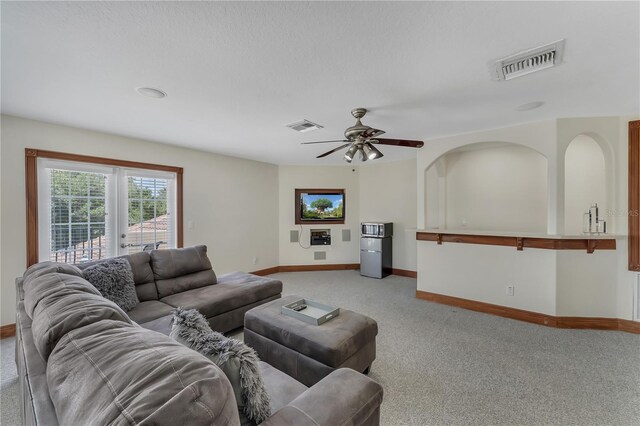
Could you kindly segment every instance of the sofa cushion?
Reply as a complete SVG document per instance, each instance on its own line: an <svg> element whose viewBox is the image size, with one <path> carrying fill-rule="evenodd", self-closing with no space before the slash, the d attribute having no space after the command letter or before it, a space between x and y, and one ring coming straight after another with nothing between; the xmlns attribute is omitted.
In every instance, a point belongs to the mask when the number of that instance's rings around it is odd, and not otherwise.
<svg viewBox="0 0 640 426"><path fill-rule="evenodd" d="M66 335L51 355L47 367L47 378L49 390L60 424L76 425L93 423L106 424L149 424L240 425L232 389L228 380L216 365L201 355L181 345L164 335L136 326L106 320L72 331Z"/></svg>
<svg viewBox="0 0 640 426"><path fill-rule="evenodd" d="M139 324L145 323L169 315L174 308L174 307L162 302L161 301L149 301L141 302L133 309L127 312L127 315L134 321Z"/></svg>
<svg viewBox="0 0 640 426"><path fill-rule="evenodd" d="M146 322L138 323L140 326L153 331L161 333L167 336L169 336L171 329L173 318L173 314L169 314L162 317Z"/></svg>
<svg viewBox="0 0 640 426"><path fill-rule="evenodd" d="M308 389L305 385L267 363L260 361L259 365L265 386L270 397L272 414L276 412L287 405L301 394Z"/></svg>
<svg viewBox="0 0 640 426"><path fill-rule="evenodd" d="M29 267L23 274L23 281L27 281L49 273L60 273L82 277L82 271L74 265L54 262L50 261L45 261L43 262L37 263Z"/></svg>
<svg viewBox="0 0 640 426"><path fill-rule="evenodd" d="M90 294L101 296L100 292L96 288L83 278L72 275L58 273L54 273L44 274L34 278L23 281L24 297L25 308L28 315L32 318L34 310L40 301L64 288L69 288Z"/></svg>
<svg viewBox="0 0 640 426"><path fill-rule="evenodd" d="M271 415L271 408L268 394L261 376L258 357L254 350L246 345L242 341L230 338L212 330L204 316L194 309L185 309L177 308L174 312L170 336L187 347L197 351L210 359L220 367L229 380L233 388L241 422L244 425L252 425L262 423Z"/></svg>
<svg viewBox="0 0 640 426"><path fill-rule="evenodd" d="M266 278L244 273L234 273L227 276L221 276L216 285L203 287L162 298L161 301L175 307L194 308L201 312L205 317L209 318L270 297L278 295L282 292L282 281Z"/></svg>
<svg viewBox="0 0 640 426"><path fill-rule="evenodd" d="M180 249L156 250L151 251L151 263L158 292L159 298L161 298L184 291L214 284L216 284L216 277L206 253L208 249L203 245Z"/></svg>
<svg viewBox="0 0 640 426"><path fill-rule="evenodd" d="M133 309L139 302L136 292L133 276L130 264L126 259L118 258L112 258L86 268L83 272L84 278L96 287L106 299L110 300L126 311Z"/></svg>
<svg viewBox="0 0 640 426"><path fill-rule="evenodd" d="M136 288L136 291L139 301L158 300L158 296L150 261L151 259L149 253L145 252L138 252L138 253L116 257L128 260L130 264ZM75 266L82 270L83 270L93 265L104 262L104 259L82 263Z"/></svg>
<svg viewBox="0 0 640 426"><path fill-rule="evenodd" d="M35 346L45 361L58 343L65 335L73 330L107 319L131 324L129 317L114 303L98 295L70 287L59 287L56 292L47 295L34 307L32 315L32 330ZM79 277L60 274L50 274L36 279L33 281L41 280L46 281L50 278L57 278L63 282L80 280Z"/></svg>

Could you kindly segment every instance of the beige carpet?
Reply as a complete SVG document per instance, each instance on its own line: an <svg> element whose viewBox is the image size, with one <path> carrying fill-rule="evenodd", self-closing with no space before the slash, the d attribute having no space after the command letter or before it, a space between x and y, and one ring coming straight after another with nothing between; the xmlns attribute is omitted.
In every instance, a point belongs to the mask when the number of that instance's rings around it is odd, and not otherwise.
<svg viewBox="0 0 640 426"><path fill-rule="evenodd" d="M381 280L360 277L357 271L301 272L272 275L283 281L285 294L297 294L363 313L377 320L379 327L378 354L370 375L384 386L385 394L382 410L382 424L387 425L429 425L454 424L511 425L515 424L538 425L545 424L568 425L640 425L640 336L616 331L565 330L549 328L436 304L415 299L416 279L391 276Z"/></svg>
<svg viewBox="0 0 640 426"><path fill-rule="evenodd" d="M284 282L284 293L300 295L363 313L377 320L379 325L378 354L369 376L383 384L385 393L381 416L383 425L442 425L447 424L522 425L640 425L640 336L621 332L553 329L449 307L415 299L415 279L391 276L381 280L360 277L356 270L319 272L282 273L273 275ZM14 425L17 417L17 389L13 356L13 339L5 339L0 342L2 356L1 425Z"/></svg>

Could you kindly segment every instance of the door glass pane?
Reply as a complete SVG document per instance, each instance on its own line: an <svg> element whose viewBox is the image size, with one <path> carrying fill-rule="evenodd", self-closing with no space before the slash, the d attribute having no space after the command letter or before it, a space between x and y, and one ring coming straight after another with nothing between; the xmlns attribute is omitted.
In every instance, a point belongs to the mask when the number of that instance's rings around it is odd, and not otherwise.
<svg viewBox="0 0 640 426"><path fill-rule="evenodd" d="M107 175L99 173L71 171L56 169L49 169L51 199L50 200L50 260L58 262L71 263L78 263L107 257L107 244L105 218L105 203Z"/></svg>
<svg viewBox="0 0 640 426"><path fill-rule="evenodd" d="M128 176L128 212L127 253L133 253L143 251L148 251L159 248L169 248L171 232L168 209L167 211L169 179Z"/></svg>

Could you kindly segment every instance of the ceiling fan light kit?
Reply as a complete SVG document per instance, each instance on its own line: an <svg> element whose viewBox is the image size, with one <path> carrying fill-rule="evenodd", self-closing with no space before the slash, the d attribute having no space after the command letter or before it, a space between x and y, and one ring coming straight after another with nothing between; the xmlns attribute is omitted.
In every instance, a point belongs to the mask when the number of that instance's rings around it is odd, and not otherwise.
<svg viewBox="0 0 640 426"><path fill-rule="evenodd" d="M359 151L361 155L361 161L363 162L367 161L367 156L362 148L359 148Z"/></svg>
<svg viewBox="0 0 640 426"><path fill-rule="evenodd" d="M317 156L316 158L322 158L342 149L346 147L349 147L344 156L345 161L351 163L359 151L361 154L361 161L374 160L384 156L373 144L398 146L404 147L420 148L425 144L421 141L394 139L384 139L376 137L386 133L382 130L376 129L362 124L361 119L368 111L364 108L356 108L350 112L356 119L355 125L346 129L344 133L346 139L342 140L338 140L311 142L307 142L302 144L330 143L343 142L345 143L339 147Z"/></svg>
<svg viewBox="0 0 640 426"><path fill-rule="evenodd" d="M373 160L380 158L384 155L369 142L366 142L363 146L363 150L366 155L368 159Z"/></svg>
<svg viewBox="0 0 640 426"><path fill-rule="evenodd" d="M352 144L350 148L347 151L344 156L344 159L349 163L351 163L358 150L358 148L357 144Z"/></svg>

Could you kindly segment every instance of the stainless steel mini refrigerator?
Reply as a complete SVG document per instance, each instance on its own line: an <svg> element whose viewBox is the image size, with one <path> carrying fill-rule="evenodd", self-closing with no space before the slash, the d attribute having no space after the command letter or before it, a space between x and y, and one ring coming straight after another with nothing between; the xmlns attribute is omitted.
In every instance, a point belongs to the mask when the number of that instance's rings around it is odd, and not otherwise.
<svg viewBox="0 0 640 426"><path fill-rule="evenodd" d="M360 242L360 271L362 276L377 278L383 278L391 274L392 270L392 236L379 237L362 236Z"/></svg>

